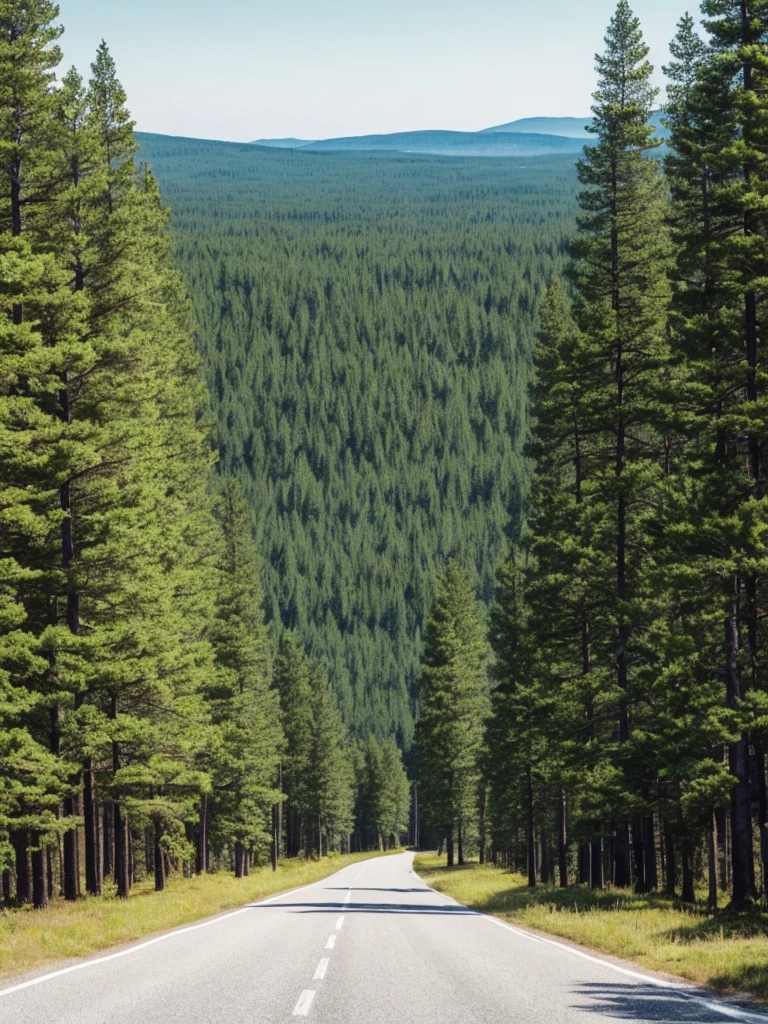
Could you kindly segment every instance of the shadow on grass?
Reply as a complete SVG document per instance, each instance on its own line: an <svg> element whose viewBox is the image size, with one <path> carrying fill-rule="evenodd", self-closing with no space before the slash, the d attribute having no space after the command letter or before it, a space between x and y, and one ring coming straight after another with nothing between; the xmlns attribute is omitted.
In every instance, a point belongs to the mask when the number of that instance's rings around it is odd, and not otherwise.
<svg viewBox="0 0 768 1024"><path fill-rule="evenodd" d="M573 885L564 889L551 885L538 885L534 888L516 880L520 877L499 871L499 879L506 877L515 884L471 900L471 905L486 912L519 912L531 907L547 907L555 911L579 913L594 911L630 911L635 912L648 909L685 911L695 919L706 914L704 906L688 907L675 900L656 893L639 895L629 890L612 889L592 890L583 885ZM429 871L439 889L441 877L446 878L464 872L471 872L476 865L469 864L459 868L441 867Z"/></svg>
<svg viewBox="0 0 768 1024"><path fill-rule="evenodd" d="M538 885L532 889L515 875L499 871L500 879L506 877L515 883L469 901L468 905L485 912L520 912L532 907L544 907L556 912L588 913L594 911L608 912L671 911L684 914L690 919L689 923L662 934L672 942L690 942L723 938L757 938L768 937L768 912L757 909L737 913L725 908L711 914L703 901L692 905L658 893L637 894L628 889L592 890L583 885L572 885L564 889L551 885ZM471 872L477 865L469 864L459 868L438 867L430 872L439 888L439 875L446 878L462 872Z"/></svg>
<svg viewBox="0 0 768 1024"><path fill-rule="evenodd" d="M725 992L738 992L754 994L758 998L764 1001L768 1001L768 963L756 964L747 964L737 965L730 969L724 970L710 978L709 982L712 987Z"/></svg>

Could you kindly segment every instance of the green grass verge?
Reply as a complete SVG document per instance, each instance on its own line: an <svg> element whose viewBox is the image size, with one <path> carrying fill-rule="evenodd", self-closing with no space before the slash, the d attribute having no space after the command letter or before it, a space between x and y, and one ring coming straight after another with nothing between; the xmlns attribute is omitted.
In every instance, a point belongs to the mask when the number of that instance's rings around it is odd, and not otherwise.
<svg viewBox="0 0 768 1024"><path fill-rule="evenodd" d="M155 894L150 881L135 886L129 899L121 900L111 896L85 898L73 903L56 900L46 910L36 911L29 908L0 912L0 977L26 972L66 959L92 954L115 945L134 941L162 931L219 913L288 889L318 881L345 866L378 855L373 852L323 858L319 861L283 860L275 873L268 867L254 869L247 878L235 879L231 874L217 873L190 878L170 877L165 891Z"/></svg>
<svg viewBox="0 0 768 1024"><path fill-rule="evenodd" d="M414 869L426 883L474 909L537 930L556 935L607 954L634 961L648 969L670 973L728 994L747 993L768 1002L768 914L756 911L737 915L724 910L710 915L703 906L684 908L673 900L658 895L638 896L624 889L593 892L580 885L563 890L545 885L530 891L523 877L486 865L473 864L449 870L435 854L420 854L415 858Z"/></svg>

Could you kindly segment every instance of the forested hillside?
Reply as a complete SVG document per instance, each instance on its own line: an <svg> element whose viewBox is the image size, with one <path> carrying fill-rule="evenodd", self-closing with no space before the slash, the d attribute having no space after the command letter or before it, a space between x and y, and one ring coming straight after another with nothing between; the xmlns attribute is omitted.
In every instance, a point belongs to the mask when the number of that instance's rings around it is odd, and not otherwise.
<svg viewBox="0 0 768 1024"><path fill-rule="evenodd" d="M489 603L507 528L517 528L526 473L521 451L526 428L525 410L536 309L549 281L563 270L567 240L574 227L576 180L571 158L480 161L398 156L306 154L144 135L138 138L172 208L176 260L195 308L198 341L213 401L222 470L242 480L264 560L267 618L296 630L328 665L345 721L361 734L397 731L404 746L412 739L412 686L417 674L424 614L439 565L451 555L475 569L482 601Z"/></svg>

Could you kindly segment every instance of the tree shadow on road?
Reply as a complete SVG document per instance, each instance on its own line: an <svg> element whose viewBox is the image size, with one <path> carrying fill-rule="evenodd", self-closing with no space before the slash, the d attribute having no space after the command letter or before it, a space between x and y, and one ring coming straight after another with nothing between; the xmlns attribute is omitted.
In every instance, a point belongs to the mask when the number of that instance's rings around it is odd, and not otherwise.
<svg viewBox="0 0 768 1024"><path fill-rule="evenodd" d="M269 904L245 904L250 909L269 911L273 910L290 909L297 912L308 913L379 913L437 915L468 916L478 916L476 912L457 904L427 904L343 902L315 902L289 903L281 901Z"/></svg>
<svg viewBox="0 0 768 1024"><path fill-rule="evenodd" d="M355 892L382 892L405 893L413 893L418 892L429 893L434 891L426 887L402 888L363 887L355 885L352 887ZM342 887L324 887L324 891L347 891L351 886L344 886Z"/></svg>
<svg viewBox="0 0 768 1024"><path fill-rule="evenodd" d="M587 983L580 984L577 993L584 1000L572 1005L576 1010L619 1020L646 1022L650 1024L722 1024L729 1017L733 1020L733 1013L719 1013L680 993L650 984L616 983Z"/></svg>

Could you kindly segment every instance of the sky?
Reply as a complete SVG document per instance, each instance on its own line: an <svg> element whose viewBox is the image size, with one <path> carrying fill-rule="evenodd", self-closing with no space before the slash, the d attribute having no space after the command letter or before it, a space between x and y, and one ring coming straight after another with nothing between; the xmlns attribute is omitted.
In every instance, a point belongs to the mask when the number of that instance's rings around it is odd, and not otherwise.
<svg viewBox="0 0 768 1024"><path fill-rule="evenodd" d="M115 59L139 131L237 141L289 137L313 139L425 129L473 131L526 116L585 116L595 84L594 53L599 50L616 0L316 0L60 0L65 67L74 64L86 75L98 43L105 38ZM635 0L633 8L641 20L660 84L668 43L686 6L669 0Z"/></svg>

